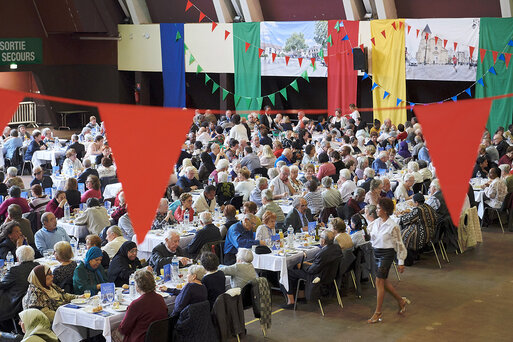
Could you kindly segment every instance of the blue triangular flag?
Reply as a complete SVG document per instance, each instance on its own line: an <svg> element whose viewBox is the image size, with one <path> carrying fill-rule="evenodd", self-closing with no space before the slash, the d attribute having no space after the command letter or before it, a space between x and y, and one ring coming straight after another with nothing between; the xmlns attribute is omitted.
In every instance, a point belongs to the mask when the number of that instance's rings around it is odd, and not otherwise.
<svg viewBox="0 0 513 342"><path fill-rule="evenodd" d="M388 97L390 93L386 91L384 93L383 99L387 98Z"/></svg>
<svg viewBox="0 0 513 342"><path fill-rule="evenodd" d="M490 72L495 75L497 75L496 71L493 66L491 68L490 66L489 72Z"/></svg>
<svg viewBox="0 0 513 342"><path fill-rule="evenodd" d="M349 39L348 35L345 35L342 39L342 41L349 40Z"/></svg>
<svg viewBox="0 0 513 342"><path fill-rule="evenodd" d="M416 106L415 105L415 103L413 102L409 102L409 105L412 107Z"/></svg>
<svg viewBox="0 0 513 342"><path fill-rule="evenodd" d="M370 76L365 72L364 71L364 75L362 79L363 80L364 80Z"/></svg>
<svg viewBox="0 0 513 342"><path fill-rule="evenodd" d="M397 98L396 106L397 106L403 101L401 99Z"/></svg>
<svg viewBox="0 0 513 342"><path fill-rule="evenodd" d="M477 84L478 82L481 86L485 87L484 86L483 78L479 78L481 79L477 80Z"/></svg>
<svg viewBox="0 0 513 342"><path fill-rule="evenodd" d="M471 90L472 89L468 88L464 91L470 96L473 96L471 94Z"/></svg>
<svg viewBox="0 0 513 342"><path fill-rule="evenodd" d="M505 58L504 54L501 54L499 57L499 59L505 62Z"/></svg>
<svg viewBox="0 0 513 342"><path fill-rule="evenodd" d="M457 101L457 96L453 96L453 97L450 98L455 102Z"/></svg>
<svg viewBox="0 0 513 342"><path fill-rule="evenodd" d="M513 46L513 40L510 40L508 43L509 46Z"/></svg>
<svg viewBox="0 0 513 342"><path fill-rule="evenodd" d="M344 27L344 25L343 21L340 21L339 24L340 27Z"/></svg>
<svg viewBox="0 0 513 342"><path fill-rule="evenodd" d="M378 85L378 84L374 82L371 88L371 91L375 89Z"/></svg>

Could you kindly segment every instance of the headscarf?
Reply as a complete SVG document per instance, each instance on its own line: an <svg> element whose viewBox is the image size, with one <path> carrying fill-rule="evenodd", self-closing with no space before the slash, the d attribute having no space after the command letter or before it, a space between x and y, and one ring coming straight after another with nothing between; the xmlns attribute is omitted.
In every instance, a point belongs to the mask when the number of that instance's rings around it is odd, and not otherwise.
<svg viewBox="0 0 513 342"><path fill-rule="evenodd" d="M399 149L397 153L404 158L408 158L411 157L411 154L408 149L408 143L405 141L401 141L399 145Z"/></svg>
<svg viewBox="0 0 513 342"><path fill-rule="evenodd" d="M50 268L45 265L38 265L31 271L27 279L29 283L33 285L38 289L45 293L50 298L54 300L58 300L62 297L60 293L52 286L48 287L46 285L46 275L50 272Z"/></svg>
<svg viewBox="0 0 513 342"><path fill-rule="evenodd" d="M130 280L123 278L128 276L126 271L129 270L133 272L139 267L141 267L141 263L137 257L133 260L130 260L128 256L128 252L134 248L138 248L137 247L136 243L131 241L127 241L122 244L120 248L112 260L109 267L109 281L116 283L116 286L120 286L128 282Z"/></svg>
<svg viewBox="0 0 513 342"><path fill-rule="evenodd" d="M134 248L137 248L137 244L135 242L131 241L127 241L123 243L118 251L115 256L115 257L119 255L120 257L125 258L127 259L129 263L135 263L137 259L137 258L133 261L131 261L128 257L128 252Z"/></svg>
<svg viewBox="0 0 513 342"><path fill-rule="evenodd" d="M103 277L99 270L100 269L101 265L96 269L94 269L90 266L89 262L92 260L103 256L101 249L95 246L92 246L87 252L85 258L83 262L85 265L86 269L95 273L96 275L97 281L98 283L102 283L106 281Z"/></svg>
<svg viewBox="0 0 513 342"><path fill-rule="evenodd" d="M24 324L25 330L26 331L22 342L27 341L33 336L37 336L47 342L58 342L58 338L51 330L51 325L49 320L47 316L43 314L40 310L31 308L31 309L22 310L19 314L21 320Z"/></svg>

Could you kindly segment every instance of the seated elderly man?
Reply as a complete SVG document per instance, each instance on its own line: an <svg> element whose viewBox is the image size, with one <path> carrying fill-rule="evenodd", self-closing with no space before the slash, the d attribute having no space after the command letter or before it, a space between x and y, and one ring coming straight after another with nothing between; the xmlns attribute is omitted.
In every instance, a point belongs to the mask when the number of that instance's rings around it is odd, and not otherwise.
<svg viewBox="0 0 513 342"><path fill-rule="evenodd" d="M299 263L292 268L288 270L288 277L289 289L287 292L283 286L281 286L282 291L287 297L287 304L280 306L285 309L294 309L294 296L296 291L298 279L306 279L308 284L317 277L323 279L331 264L335 261L342 259L342 251L340 247L337 243L334 243L335 233L331 230L325 230L320 235L320 243L322 247L311 262L305 261ZM306 300L304 291L299 291L298 299Z"/></svg>
<svg viewBox="0 0 513 342"><path fill-rule="evenodd" d="M189 259L184 257L185 253L179 245L180 237L176 231L170 230L167 234L164 242L162 242L152 249L152 253L148 261L149 266L150 266L158 273L160 269L162 269L164 265L171 264L172 260L174 256L181 256L180 262L181 266L185 266L188 263Z"/></svg>
<svg viewBox="0 0 513 342"><path fill-rule="evenodd" d="M277 229L283 228L283 224L285 220L285 216L282 209L277 203L273 201L273 194L271 189L266 189L262 191L262 205L256 214L258 218L262 219L262 217L266 211L270 211L276 215Z"/></svg>
<svg viewBox="0 0 513 342"><path fill-rule="evenodd" d="M268 188L268 179L264 177L261 177L256 180L256 186L252 191L250 194L249 200L253 202L258 206L262 206L262 191Z"/></svg>
<svg viewBox="0 0 513 342"><path fill-rule="evenodd" d="M10 204L7 210L8 215L4 223L4 224L11 221L15 221L19 223L20 228L23 235L26 239L28 244L34 247L34 234L32 230L30 221L27 219L22 217L22 210L20 206L16 204Z"/></svg>
<svg viewBox="0 0 513 342"><path fill-rule="evenodd" d="M106 236L108 243L104 246L102 248L103 251L107 252L107 253L111 259L115 256L118 251L123 243L127 241L124 237L121 228L117 226L112 226L107 229Z"/></svg>
<svg viewBox="0 0 513 342"><path fill-rule="evenodd" d="M194 212L199 214L200 213L207 211L214 214L216 205L217 205L215 197L216 197L216 186L212 185L208 185L195 201L193 205Z"/></svg>
<svg viewBox="0 0 513 342"><path fill-rule="evenodd" d="M500 177L500 170L494 167L490 169L489 174L489 180L486 184L484 191L485 201L485 208L489 207L497 209L500 209L505 198L507 194L507 188L505 183ZM489 211L485 211L483 215L482 227L487 227L489 223L489 217L488 215Z"/></svg>
<svg viewBox="0 0 513 342"><path fill-rule="evenodd" d="M99 174L97 170L91 167L91 160L89 159L84 159L83 166L85 168L83 172L78 176L77 181L79 183L85 183L87 179L90 175L93 175L99 178Z"/></svg>
<svg viewBox="0 0 513 342"><path fill-rule="evenodd" d="M196 172L196 168L192 166L188 166L185 171L185 175L181 176L178 180L177 185L181 187L185 192L189 192L189 191L203 188L203 186L201 182L197 179L195 177Z"/></svg>
<svg viewBox="0 0 513 342"><path fill-rule="evenodd" d="M308 208L308 204L306 200L302 197L298 197L294 199L292 204L293 208L288 214L285 219L284 226L285 229L288 229L289 225L293 227L295 232L308 231L308 223L314 221L314 219L311 212Z"/></svg>
<svg viewBox="0 0 513 342"><path fill-rule="evenodd" d="M354 191L348 202L341 208L337 209L339 216L345 220L349 220L354 214L358 213L362 213L365 206L364 197L365 199L365 191L362 187L357 187Z"/></svg>
<svg viewBox="0 0 513 342"><path fill-rule="evenodd" d="M395 197L398 201L404 201L408 200L412 198L414 191L413 193L412 187L415 183L415 178L414 174L406 173L403 178L403 182L399 183L394 193Z"/></svg>
<svg viewBox="0 0 513 342"><path fill-rule="evenodd" d="M381 151L379 154L378 158L374 160L374 162L372 164L372 169L376 172L374 173L379 173L381 169L382 170L388 170L387 164L388 158L388 152L386 151Z"/></svg>
<svg viewBox="0 0 513 342"><path fill-rule="evenodd" d="M10 134L10 138L6 141L5 141L3 145L3 149L5 156L5 158L10 159L12 159L15 152L17 148L22 146L23 144L23 140L19 136L17 129L11 129Z"/></svg>
<svg viewBox="0 0 513 342"><path fill-rule="evenodd" d="M169 201L165 198L161 198L158 209L157 210L151 229L153 230L158 229L163 229L166 224L169 224L174 222L174 217L172 211L168 209L169 207Z"/></svg>
<svg viewBox="0 0 513 342"><path fill-rule="evenodd" d="M260 161L259 157L253 151L252 147L248 146L247 145L244 149L244 156L241 160L241 166L243 167L245 166L253 173L254 170L262 167Z"/></svg>
<svg viewBox="0 0 513 342"><path fill-rule="evenodd" d="M43 169L39 166L38 166L33 169L33 173L34 177L30 183L30 187L31 187L36 184L40 184L41 185L43 189L52 188L53 184L52 178L49 176L44 175Z"/></svg>
<svg viewBox="0 0 513 342"><path fill-rule="evenodd" d="M423 176L419 173L419 164L415 161L410 161L407 165L407 167L408 173L413 174L413 175L415 179L415 183L422 183L424 180Z"/></svg>
<svg viewBox="0 0 513 342"><path fill-rule="evenodd" d="M339 174L340 174L338 184L338 188L341 195L342 203L343 204L347 203L349 200L352 194L356 188L356 184L351 179L351 172L347 169L342 169Z"/></svg>
<svg viewBox="0 0 513 342"><path fill-rule="evenodd" d="M35 243L36 247L42 255L45 250L52 249L57 242L62 241L71 241L68 235L64 229L60 227L57 227L57 220L54 214L50 212L46 212L41 216L41 220L43 227L35 233Z"/></svg>
<svg viewBox="0 0 513 342"><path fill-rule="evenodd" d="M212 214L208 211L203 211L199 216L201 225L204 227L198 231L192 240L187 247L187 254L191 257L196 258L201 250L202 246L207 243L222 240L221 234L219 228L213 224Z"/></svg>
<svg viewBox="0 0 513 342"><path fill-rule="evenodd" d="M388 177L382 177L381 181L382 179L383 188L381 192L381 197L386 197L392 199L394 199L394 194L392 190L391 189L391 183Z"/></svg>
<svg viewBox="0 0 513 342"><path fill-rule="evenodd" d="M273 192L274 198L285 198L295 194L295 191L289 179L290 171L289 166L282 166L280 170L279 176L274 178L270 183L270 187Z"/></svg>
<svg viewBox="0 0 513 342"><path fill-rule="evenodd" d="M118 225L121 229L123 233L123 235L127 240L131 241L134 234L134 232L132 224L130 219L128 215L128 213L126 213L120 217L118 221Z"/></svg>
<svg viewBox="0 0 513 342"><path fill-rule="evenodd" d="M430 184L429 193L429 197L426 202L426 204L430 205L436 212L438 216L438 220L439 222L450 218L450 214L441 191L439 181L438 179L434 179Z"/></svg>
<svg viewBox="0 0 513 342"><path fill-rule="evenodd" d="M12 167L7 168L7 176L4 181L5 185L6 184L7 188L9 188L13 186L17 186L21 189L25 189L24 183L21 177L17 176L18 170L16 167L10 166Z"/></svg>
<svg viewBox="0 0 513 342"><path fill-rule="evenodd" d="M363 176L363 180L364 180L359 186L365 190L367 193L370 189L370 184L372 180L373 180L375 176L375 171L371 168L367 167L364 169Z"/></svg>
<svg viewBox="0 0 513 342"><path fill-rule="evenodd" d="M224 265L233 265L236 261L236 256L239 248L246 248L251 249L253 245L265 245L265 241L261 241L253 239L253 230L256 225L256 217L252 214L244 214L244 215L241 221L234 224L229 228L226 236L224 248Z"/></svg>
<svg viewBox="0 0 513 342"><path fill-rule="evenodd" d="M292 150L289 148L285 148L281 154L276 160L274 166L276 167L280 161L281 161L285 162L286 166L290 166L294 163L292 163L293 155Z"/></svg>

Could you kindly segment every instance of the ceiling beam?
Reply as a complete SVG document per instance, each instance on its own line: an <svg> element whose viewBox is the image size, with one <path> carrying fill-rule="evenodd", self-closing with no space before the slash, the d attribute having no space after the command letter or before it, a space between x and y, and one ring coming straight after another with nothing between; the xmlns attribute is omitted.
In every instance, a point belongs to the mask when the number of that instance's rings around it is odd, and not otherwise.
<svg viewBox="0 0 513 342"><path fill-rule="evenodd" d="M151 24L152 20L145 0L126 0L126 2L133 24L139 25L142 24Z"/></svg>
<svg viewBox="0 0 513 342"><path fill-rule="evenodd" d="M263 15L260 2L259 0L240 0L240 3L245 21L248 22L259 22L264 21Z"/></svg>
<svg viewBox="0 0 513 342"><path fill-rule="evenodd" d="M346 19L349 20L360 21L365 19L364 17L366 12L362 1L360 0L342 0L343 5L346 16Z"/></svg>
<svg viewBox="0 0 513 342"><path fill-rule="evenodd" d="M502 17L512 17L513 15L512 11L513 7L513 0L500 0L500 4L501 12Z"/></svg>
<svg viewBox="0 0 513 342"><path fill-rule="evenodd" d="M213 2L216 13L218 20L219 23L229 23L233 22L233 18L236 14L232 4L230 0L213 0Z"/></svg>
<svg viewBox="0 0 513 342"><path fill-rule="evenodd" d="M397 12L394 0L375 0L375 4L377 12L378 18L379 19L397 19Z"/></svg>

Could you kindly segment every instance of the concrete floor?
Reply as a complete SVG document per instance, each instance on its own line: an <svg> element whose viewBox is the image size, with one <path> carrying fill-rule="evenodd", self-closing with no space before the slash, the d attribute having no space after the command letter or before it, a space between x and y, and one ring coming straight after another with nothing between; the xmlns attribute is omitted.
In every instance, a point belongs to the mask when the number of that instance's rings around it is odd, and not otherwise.
<svg viewBox="0 0 513 342"><path fill-rule="evenodd" d="M267 338L263 337L258 321L247 324L248 335L244 341L397 341L513 341L512 317L513 309L513 282L512 257L513 234L507 232L503 235L499 227L492 226L483 231L484 243L462 255L449 254L450 264L442 263L443 268L439 269L433 254L423 255L421 260L412 267L407 267L399 282L392 269L389 277L400 294L409 298L412 302L404 317L397 314L397 305L390 295L385 295L383 322L371 325L365 322L373 314L376 298L375 291L369 283L364 283L363 299L356 299L353 291L343 297L344 309L338 306L335 298L329 298L323 301L326 316L322 317L317 304L301 304L296 312L287 310L276 312L272 317L272 325ZM279 305L284 304L284 298L277 293L273 297L273 312L279 309ZM246 310L246 323L254 319L251 310Z"/></svg>

